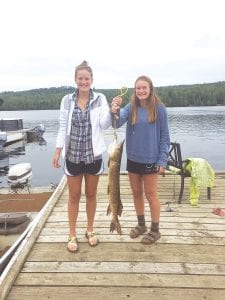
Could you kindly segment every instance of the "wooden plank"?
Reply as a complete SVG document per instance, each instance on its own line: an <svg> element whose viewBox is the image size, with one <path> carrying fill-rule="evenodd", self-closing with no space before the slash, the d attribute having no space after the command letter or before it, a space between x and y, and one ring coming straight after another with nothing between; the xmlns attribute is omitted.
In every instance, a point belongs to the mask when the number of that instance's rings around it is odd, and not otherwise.
<svg viewBox="0 0 225 300"><path fill-rule="evenodd" d="M21 273L72 273L75 269L77 273L130 273L134 274L138 273L151 274L163 274L167 273L172 274L200 275L225 275L225 264L215 264L211 263L206 264L182 263L167 263L141 262L134 261L126 262L118 261L114 262L110 261L93 261L85 262L81 261L77 262L72 261L68 262L61 262L60 265L58 261L50 262L33 262L26 262L22 268Z"/></svg>
<svg viewBox="0 0 225 300"><path fill-rule="evenodd" d="M112 286L117 287L121 286L128 287L154 287L187 288L205 288L205 287L213 289L224 289L225 285L225 276L206 275L196 275L170 274L170 276L167 274L147 274L143 273L139 274L131 273L130 274L124 273L76 273L75 272L69 273L59 273L55 272L53 277L53 273L20 273L14 285L22 285L31 286L35 285L46 286L52 285L65 286Z"/></svg>
<svg viewBox="0 0 225 300"><path fill-rule="evenodd" d="M200 204L200 205L195 207L188 205L184 206L182 203L179 207L174 204L175 203L170 203L170 207L171 207L176 211L191 212L193 213L198 212L207 212L212 211L212 209L217 207L218 205L221 209L225 209L225 203L217 203L213 202L213 203L204 204ZM64 203L58 203L60 204L55 206L54 211L67 211L67 201ZM97 203L97 210L100 211L105 211L108 205L108 202L102 202L104 201ZM123 206L124 210L126 210L130 211L134 210L134 206L133 202L129 201L131 202L125 202ZM161 203L161 212L166 212L166 209L167 205L163 203ZM82 202L84 203L80 203L80 211L85 211L85 207L86 203ZM145 203L145 209L149 210L149 207L147 203Z"/></svg>
<svg viewBox="0 0 225 300"><path fill-rule="evenodd" d="M185 300L201 300L205 299L212 300L224 300L225 289L208 289L206 286L202 289L194 289L188 288L184 289L180 288L172 288L142 287L113 287L109 286L105 287L94 287L86 286L82 287L81 286L70 286L24 286L14 286L7 300L41 300L49 299L60 300L66 298L68 300L72 300L76 299L81 300L123 300L127 299L136 300L136 299L147 300L153 299L160 300L180 299Z"/></svg>
<svg viewBox="0 0 225 300"><path fill-rule="evenodd" d="M196 236L197 237L181 236L179 238L176 236L162 236L157 242L157 243L162 244L171 244L169 243L177 244L183 244L204 245L204 244L211 245L225 245L225 238L200 237ZM101 235L100 240L101 238L101 242L105 243L110 242L119 243L123 242L124 243L140 243L141 237L139 237L136 239L132 239L127 235L121 235L113 234L111 235ZM66 235L60 235L42 236L42 235L38 237L37 242L42 243L58 243L67 241L68 237L67 233ZM78 237L79 241L83 243L87 241L85 237L84 238L85 230L82 235L82 237L80 232L78 232Z"/></svg>
<svg viewBox="0 0 225 300"><path fill-rule="evenodd" d="M184 220L187 218L191 219L193 217L194 219L198 218L204 221L206 219L207 221L212 219L216 220L220 220L220 223L225 224L225 218L219 216L212 213L213 212L209 209L208 211L204 212L200 212L196 211L194 212L188 212L176 211L168 212L162 211L160 215L160 219L167 218L174 218L178 217L184 219ZM56 211L54 210L51 215L52 218L59 219L66 219L67 217L67 211ZM129 210L123 209L121 218L136 218L136 213L134 209L133 210ZM96 211L95 218L98 219L109 219L111 215L107 216L106 211L107 211L107 207L106 205L106 210ZM78 220L86 217L86 211L80 211L79 213ZM145 216L150 216L150 211L146 210Z"/></svg>
<svg viewBox="0 0 225 300"><path fill-rule="evenodd" d="M208 231L210 234L210 231L224 231L224 224L214 224L189 223L187 222L179 223L171 221L172 222L160 222L160 230L161 232L164 228L165 229L171 230L170 229L188 230ZM50 230L54 235L57 234L65 233L64 229L68 230L68 221L64 221L60 222L46 222L44 227L42 230L41 234L44 235L46 231ZM95 230L99 233L109 233L109 222L96 220L94 224L95 224ZM126 230L128 227L129 231L131 227L135 226L137 222L136 220L123 222L125 221L121 220L120 219L120 223L122 227ZM87 221L78 221L77 224L77 228L86 228L87 223L85 222ZM146 222L147 226L150 227L150 222Z"/></svg>
<svg viewBox="0 0 225 300"><path fill-rule="evenodd" d="M35 243L35 244L27 259L28 262L39 261L47 262L54 261L60 262L73 261L97 261L101 262L105 261L136 262L136 261L151 262L192 263L201 264L208 263L221 264L223 265L225 261L225 255L224 246L208 245L166 244L156 244L149 246L142 245L141 243L116 243L112 242L106 243L101 242L97 248L91 248L86 241L85 243L79 243L80 252L73 254L66 250L66 243L65 241L61 243Z"/></svg>
<svg viewBox="0 0 225 300"><path fill-rule="evenodd" d="M215 204L217 203L201 204L201 203L196 207L191 206L186 204L180 204L179 206L176 204L171 203L170 206L174 211L181 212L189 212L194 214L197 213L205 213L212 212L212 209L217 207L218 205L221 209L225 209L225 203L220 204L222 203ZM55 206L53 211L55 212L60 211L67 211L67 201L65 201L65 203L60 202ZM101 202L97 203L97 211L101 212L102 211L106 212L106 209L108 205L108 201L106 202ZM134 204L130 201L131 202L126 202L123 206L123 210L129 211L133 211L134 209ZM84 212L85 210L86 212L86 203L82 202L79 206L79 210ZM166 209L167 205L165 204L161 204L161 213L165 213L169 214L171 212L166 212ZM149 211L149 206L145 200L145 209Z"/></svg>
<svg viewBox="0 0 225 300"><path fill-rule="evenodd" d="M193 230L192 228L191 230L185 229L186 230L180 229L168 229L160 228L160 233L161 231L162 236L174 236L178 237L182 236L197 237L210 237L221 238L221 237L225 238L225 230L224 226L221 225L221 226L220 230L216 230L212 226L212 228L210 233L208 229L198 229L200 228ZM66 227L60 228L58 225L58 228L44 228L41 233L40 236L63 235L67 235L68 233L68 227ZM105 228L102 227L98 228L95 227L95 232L99 235L112 235L109 230L109 226ZM129 235L130 231L130 228L123 228L123 235Z"/></svg>
<svg viewBox="0 0 225 300"><path fill-rule="evenodd" d="M210 215L196 217L195 215L193 216L185 216L181 217L177 216L172 216L172 214L170 215L163 216L160 218L160 222L168 222L172 221L177 222L202 223L221 224L225 224L225 219L217 216L213 214L209 216ZM67 219L67 212L52 212L51 216L49 217L48 222L57 222L66 221ZM107 221L111 221L111 216L106 216L106 214L104 213L96 213L96 219L103 221L103 220ZM124 215L123 213L120 219L120 220L127 221L137 220L135 214L131 215L128 214ZM78 217L78 221L80 221L86 219L86 213L81 212ZM149 215L147 211L146 216Z"/></svg>

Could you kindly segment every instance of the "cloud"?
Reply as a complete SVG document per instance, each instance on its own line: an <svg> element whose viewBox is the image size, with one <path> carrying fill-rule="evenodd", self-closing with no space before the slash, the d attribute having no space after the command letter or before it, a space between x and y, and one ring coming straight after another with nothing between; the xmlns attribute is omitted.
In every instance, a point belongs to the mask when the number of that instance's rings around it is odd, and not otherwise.
<svg viewBox="0 0 225 300"><path fill-rule="evenodd" d="M9 90L18 90L74 84L74 67L85 59L90 63L94 71L94 86L101 88L116 88L122 85L132 86L137 76L144 73L150 76L156 85L164 85L194 83L199 83L224 80L225 27L223 13L223 0L190 1L168 0L132 0L128 1L112 0L88 0L84 1L64 0L41 0L37 1L21 0L8 0L1 3L1 13L0 26L5 29L1 31L0 82L0 91Z"/></svg>

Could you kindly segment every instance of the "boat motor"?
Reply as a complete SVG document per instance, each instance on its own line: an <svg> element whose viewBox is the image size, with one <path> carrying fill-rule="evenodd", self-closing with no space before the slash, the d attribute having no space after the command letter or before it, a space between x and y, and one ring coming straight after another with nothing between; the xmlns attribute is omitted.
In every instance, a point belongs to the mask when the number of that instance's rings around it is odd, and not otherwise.
<svg viewBox="0 0 225 300"><path fill-rule="evenodd" d="M30 163L19 163L21 164L17 164L9 168L8 177L8 182L11 189L16 193L17 193L18 189L22 189L26 187L30 193L29 187L32 176L32 168Z"/></svg>

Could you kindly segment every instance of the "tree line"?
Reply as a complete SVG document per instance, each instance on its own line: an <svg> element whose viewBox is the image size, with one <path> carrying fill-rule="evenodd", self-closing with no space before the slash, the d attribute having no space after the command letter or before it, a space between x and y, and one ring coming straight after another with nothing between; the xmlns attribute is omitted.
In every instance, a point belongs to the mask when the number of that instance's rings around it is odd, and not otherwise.
<svg viewBox="0 0 225 300"><path fill-rule="evenodd" d="M156 87L156 92L163 102L168 107L202 106L208 106L225 105L225 80L220 82L188 85L183 85L160 87ZM0 110L38 110L59 109L61 100L63 96L74 91L74 87L63 86L61 87L57 87L34 89L26 91L13 92L9 91L0 93ZM120 93L119 89L93 89L96 91L105 94L109 103L111 103L113 97ZM133 92L133 88L128 88L128 92L123 98L123 105L127 104Z"/></svg>

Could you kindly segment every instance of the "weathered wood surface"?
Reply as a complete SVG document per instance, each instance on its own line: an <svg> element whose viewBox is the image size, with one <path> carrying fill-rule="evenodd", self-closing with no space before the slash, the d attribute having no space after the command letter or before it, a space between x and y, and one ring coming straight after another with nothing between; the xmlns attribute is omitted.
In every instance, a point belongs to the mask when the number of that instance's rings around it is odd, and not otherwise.
<svg viewBox="0 0 225 300"><path fill-rule="evenodd" d="M109 228L111 217L106 215L108 202L107 195L107 175L101 175L98 193L98 202L95 223L95 230L99 237L100 243L96 248L91 248L84 236L86 227L85 198L82 193L77 233L79 242L79 252L75 254L69 253L66 249L66 242L68 235L67 207L68 191L66 187L51 212L19 271L18 275L8 294L7 299L106 299L155 299L159 300L178 299L186 300L213 299L219 300L225 298L225 218L212 213L212 208L219 207L225 211L225 174L217 174L215 182L215 186L212 190L212 201L207 200L206 189L202 189L198 207L190 206L188 200L188 189L189 179L185 180L185 188L182 205L177 204L180 180L179 176L173 175L167 175L159 178L159 192L161 203L161 220L160 225L162 237L156 244L150 246L142 245L139 238L133 240L129 238L129 228L136 225L136 219L127 175L121 175L121 191L124 208L120 221L123 232L121 236L109 233ZM147 225L150 226L150 216L148 206L146 202L146 213ZM166 212L167 201L171 202L172 212Z"/></svg>

